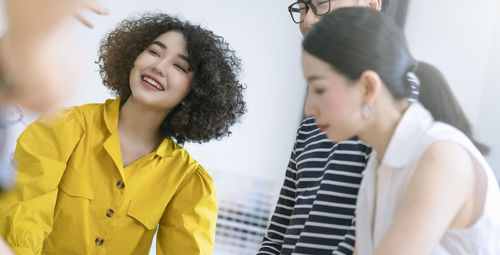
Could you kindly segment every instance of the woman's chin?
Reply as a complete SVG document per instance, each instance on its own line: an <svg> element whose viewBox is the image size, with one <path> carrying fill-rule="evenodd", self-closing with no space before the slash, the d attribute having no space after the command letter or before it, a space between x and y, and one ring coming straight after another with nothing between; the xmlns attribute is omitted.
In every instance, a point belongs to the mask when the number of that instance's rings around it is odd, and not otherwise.
<svg viewBox="0 0 500 255"><path fill-rule="evenodd" d="M337 143L341 141L349 139L350 137L339 136L338 134L332 134L329 132L327 132L326 135L329 140L335 143Z"/></svg>

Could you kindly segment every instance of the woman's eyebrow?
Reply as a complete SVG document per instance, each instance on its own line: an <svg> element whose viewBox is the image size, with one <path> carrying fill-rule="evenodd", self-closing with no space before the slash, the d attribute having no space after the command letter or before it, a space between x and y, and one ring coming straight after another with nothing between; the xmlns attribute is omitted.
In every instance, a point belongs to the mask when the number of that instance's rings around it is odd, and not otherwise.
<svg viewBox="0 0 500 255"><path fill-rule="evenodd" d="M161 42L159 41L153 41L155 42L151 43L157 45L163 49L167 49L167 46ZM177 55L184 60L187 61L188 61L188 57L180 53Z"/></svg>
<svg viewBox="0 0 500 255"><path fill-rule="evenodd" d="M317 80L321 80L325 78L324 77L319 75L313 75L309 77L307 77L306 81L310 83Z"/></svg>
<svg viewBox="0 0 500 255"><path fill-rule="evenodd" d="M157 45L163 49L165 49L168 47L166 45L159 41L155 41L151 44L156 44Z"/></svg>

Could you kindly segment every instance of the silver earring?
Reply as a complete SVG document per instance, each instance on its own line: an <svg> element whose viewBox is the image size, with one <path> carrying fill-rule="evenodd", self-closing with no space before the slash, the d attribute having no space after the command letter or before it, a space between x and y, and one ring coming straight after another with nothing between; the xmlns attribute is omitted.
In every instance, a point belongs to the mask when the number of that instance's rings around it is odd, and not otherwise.
<svg viewBox="0 0 500 255"><path fill-rule="evenodd" d="M363 104L361 107L361 118L366 121L370 119L371 113L371 109L367 104Z"/></svg>

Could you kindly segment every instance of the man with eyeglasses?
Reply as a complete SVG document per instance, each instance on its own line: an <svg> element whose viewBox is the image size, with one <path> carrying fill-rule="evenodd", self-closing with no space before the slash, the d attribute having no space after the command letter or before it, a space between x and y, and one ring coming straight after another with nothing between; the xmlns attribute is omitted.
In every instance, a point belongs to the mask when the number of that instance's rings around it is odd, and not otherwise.
<svg viewBox="0 0 500 255"><path fill-rule="evenodd" d="M357 195L362 176L371 148L366 144L356 138L334 144L329 141L316 125L313 118L307 118L300 125L279 198L266 235L263 240L258 255L273 254L353 254L355 242L354 225L354 215ZM318 21L325 15L340 7L365 6L380 10L382 6L382 0L300 0L290 5L288 9L293 21L299 25L300 30L303 35ZM384 0L384 11L388 5L389 0Z"/></svg>

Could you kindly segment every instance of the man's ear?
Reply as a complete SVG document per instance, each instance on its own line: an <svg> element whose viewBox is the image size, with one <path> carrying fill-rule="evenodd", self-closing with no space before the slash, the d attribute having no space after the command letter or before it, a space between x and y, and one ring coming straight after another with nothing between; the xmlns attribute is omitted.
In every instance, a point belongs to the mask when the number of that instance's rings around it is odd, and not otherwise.
<svg viewBox="0 0 500 255"><path fill-rule="evenodd" d="M363 96L362 103L365 104L372 105L377 95L380 91L383 85L382 81L380 77L376 72L371 70L367 70L362 73L361 76L358 81L360 86L362 86L363 92L362 91Z"/></svg>
<svg viewBox="0 0 500 255"><path fill-rule="evenodd" d="M382 0L368 0L368 4L370 7L380 11L382 6Z"/></svg>

